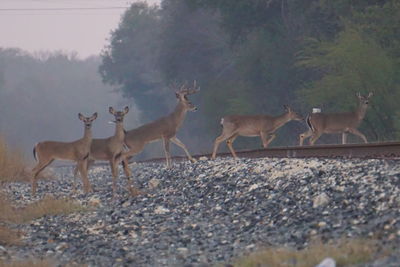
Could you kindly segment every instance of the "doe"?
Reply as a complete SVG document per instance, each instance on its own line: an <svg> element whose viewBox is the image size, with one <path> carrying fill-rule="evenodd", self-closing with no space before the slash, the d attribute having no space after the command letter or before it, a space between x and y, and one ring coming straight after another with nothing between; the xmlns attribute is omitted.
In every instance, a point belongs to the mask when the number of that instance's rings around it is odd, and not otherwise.
<svg viewBox="0 0 400 267"><path fill-rule="evenodd" d="M295 112L288 106L284 105L285 113L278 116L262 115L232 115L226 116L221 119L221 124L223 128L222 134L215 139L212 156L215 160L218 147L220 143L226 140L227 145L234 158L238 158L233 148L233 141L239 136L253 137L260 136L264 148L267 148L268 146L276 136L275 131L291 120L303 120L302 116Z"/></svg>
<svg viewBox="0 0 400 267"><path fill-rule="evenodd" d="M56 159L65 160L69 160L77 162L77 170L79 170L83 184L84 192L87 193L92 190L90 183L87 176L87 162L89 155L90 148L92 140L92 133L91 129L92 123L97 117L97 113L95 113L90 117L86 117L79 113L78 116L80 120L84 122L84 137L73 142L68 142L46 141L38 143L34 146L33 153L35 158L38 162L36 166L32 169L33 174L32 179L32 194L35 195L37 187L37 178L38 174Z"/></svg>
<svg viewBox="0 0 400 267"><path fill-rule="evenodd" d="M313 113L309 115L306 120L309 130L303 133L299 137L299 143L301 147L305 139L311 137L309 141L311 145L315 145L314 144L322 134L342 133L342 143L346 145L347 139L347 133L351 133L358 136L367 144L367 139L364 134L357 129L360 124L365 116L369 102L370 97L374 95L371 91L367 96L363 96L359 93L356 94L359 103L358 108L354 110L349 112L337 113Z"/></svg>

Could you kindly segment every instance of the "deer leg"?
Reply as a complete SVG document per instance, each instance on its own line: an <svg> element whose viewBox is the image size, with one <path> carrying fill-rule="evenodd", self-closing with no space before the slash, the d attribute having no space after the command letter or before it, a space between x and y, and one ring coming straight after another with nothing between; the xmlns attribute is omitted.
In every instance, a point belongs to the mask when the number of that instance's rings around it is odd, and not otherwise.
<svg viewBox="0 0 400 267"><path fill-rule="evenodd" d="M216 157L217 150L220 144L220 143L233 136L232 132L228 130L225 130L228 128L224 128L222 134L215 139L213 150L212 157L210 158L215 159Z"/></svg>
<svg viewBox="0 0 400 267"><path fill-rule="evenodd" d="M79 165L79 161L73 171L74 179L72 187L73 187L73 192L76 192L77 185L76 187L78 172L79 171L82 180L83 186L85 186L84 181L85 178L82 176L84 175L81 171ZM85 162L86 176L87 178L87 174L91 165L93 165L94 161L95 160L90 160L86 159L88 160L84 160ZM93 192L93 190L90 183L89 184L89 192ZM88 178L87 179L88 182Z"/></svg>
<svg viewBox="0 0 400 267"><path fill-rule="evenodd" d="M173 143L177 145L183 149L190 161L195 162L196 162L198 161L194 159L190 154L186 147L177 137L174 137L170 139Z"/></svg>
<svg viewBox="0 0 400 267"><path fill-rule="evenodd" d="M346 144L347 142L347 134L348 133L344 132L342 134L342 144Z"/></svg>
<svg viewBox="0 0 400 267"><path fill-rule="evenodd" d="M129 185L131 184L131 180L130 180L132 176L132 173L128 165L129 163L128 158L126 157L124 157L121 162L122 162L123 169L125 173L126 177L128 180Z"/></svg>
<svg viewBox="0 0 400 267"><path fill-rule="evenodd" d="M169 147L169 139L164 137L163 136L164 152L165 152L167 168L170 168L171 167L171 163Z"/></svg>
<svg viewBox="0 0 400 267"><path fill-rule="evenodd" d="M116 192L116 183L118 172L118 168L117 161L114 155L113 157L110 161L110 164L112 176L112 184L113 198L115 198Z"/></svg>
<svg viewBox="0 0 400 267"><path fill-rule="evenodd" d="M132 187L132 181L133 175L131 170L129 167L129 159L143 150L144 146L144 144L134 144L130 146L129 147L129 151L125 152L122 153L121 158L121 163L123 167L124 172L128 182L128 185L131 189Z"/></svg>
<svg viewBox="0 0 400 267"><path fill-rule="evenodd" d="M37 178L40 172L43 170L55 160L53 159L49 159L46 161L38 162L38 164L32 169L33 175L31 179L32 189L32 195L35 195L37 187Z"/></svg>
<svg viewBox="0 0 400 267"><path fill-rule="evenodd" d="M81 176L84 192L86 194L91 191L93 191L91 187L90 183L88 179L88 170L87 172L88 166L87 158L86 160L80 160L77 165Z"/></svg>
<svg viewBox="0 0 400 267"><path fill-rule="evenodd" d="M299 140L299 145L302 146L303 146L303 143L305 139L313 135L313 131L311 129L309 130L308 131L301 134L300 133Z"/></svg>
<svg viewBox="0 0 400 267"><path fill-rule="evenodd" d="M360 137L364 142L364 143L368 143L367 139L364 134L362 134L359 130L355 129L349 129L349 132Z"/></svg>
<svg viewBox="0 0 400 267"><path fill-rule="evenodd" d="M73 178L72 188L73 192L76 192L76 188L78 171L78 164L77 164L74 169L73 174L74 178L73 176L74 180ZM80 175L82 175L81 173Z"/></svg>
<svg viewBox="0 0 400 267"><path fill-rule="evenodd" d="M262 140L263 146L265 148L267 148L270 143L275 139L276 135L274 133L268 134L266 132L262 132L261 131L260 136ZM267 136L269 137L267 140Z"/></svg>
<svg viewBox="0 0 400 267"><path fill-rule="evenodd" d="M314 145L314 144L317 140L322 134L323 133L314 132L313 133L310 139L310 145Z"/></svg>
<svg viewBox="0 0 400 267"><path fill-rule="evenodd" d="M234 135L228 138L226 142L229 149L235 159L237 159L237 156L233 148L233 143L236 138L237 138L238 134L234 134Z"/></svg>
<svg viewBox="0 0 400 267"><path fill-rule="evenodd" d="M215 159L216 157L217 150L221 142L222 142L227 139L226 138L224 135L220 135L222 136L218 136L215 140L213 150L212 157L210 158Z"/></svg>

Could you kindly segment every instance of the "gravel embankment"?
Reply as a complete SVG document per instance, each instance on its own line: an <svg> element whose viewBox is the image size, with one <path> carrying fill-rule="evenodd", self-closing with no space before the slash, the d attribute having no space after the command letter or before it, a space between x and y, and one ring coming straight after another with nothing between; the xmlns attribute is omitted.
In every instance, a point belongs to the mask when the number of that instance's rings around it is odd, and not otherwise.
<svg viewBox="0 0 400 267"><path fill-rule="evenodd" d="M114 202L111 197L111 178L108 168L98 167L92 170L89 177L96 193L85 196L79 193L71 194L72 168L58 168L55 180L40 181L37 198L31 199L29 184L13 183L4 185L3 190L16 202L22 205L38 200L46 194L52 194L57 197L70 196L93 209L89 211L63 216L48 216L18 227L25 233L25 246L17 248L6 248L1 257L53 257L62 263L72 262L87 263L91 266L190 266L207 265L222 262L227 262L245 253L266 245L289 246L299 248L306 246L313 238L320 237L324 240L346 237L373 237L397 247L396 253L400 251L400 161L392 160L306 159L219 159L215 161L183 162L174 164L172 169L166 169L163 164L135 164L131 165L137 181L148 194L131 198L126 189L126 181L121 172L118 197ZM382 266L389 266L400 258L391 256ZM381 266L379 262L368 266Z"/></svg>

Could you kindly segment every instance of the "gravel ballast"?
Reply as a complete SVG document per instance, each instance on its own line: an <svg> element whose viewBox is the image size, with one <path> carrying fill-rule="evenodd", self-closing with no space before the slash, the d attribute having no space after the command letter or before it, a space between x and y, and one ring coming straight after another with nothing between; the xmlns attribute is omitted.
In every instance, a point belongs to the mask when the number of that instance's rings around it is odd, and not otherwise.
<svg viewBox="0 0 400 267"><path fill-rule="evenodd" d="M394 246L399 253L400 229L400 160L318 159L218 159L214 161L202 159L196 163L184 162L174 163L172 169L166 169L165 164L144 163L131 165L135 178L135 183L145 194L132 197L128 191L126 178L121 174L118 183L118 197L112 200L111 177L109 167L95 167L88 173L95 192L84 196L80 186L76 193L72 193L72 167L54 168L55 179L40 181L37 194L33 199L30 193L30 185L26 183L9 183L2 186L10 199L22 206L40 199L49 194L59 197L71 197L89 208L85 211L68 215L46 216L23 225L14 226L24 233L24 246L4 248L0 255L3 259L12 258L51 257L62 263L86 263L90 266L206 266L217 263L228 263L242 255L266 246L287 246L295 248L305 248L313 239L331 240L346 237L370 237ZM385 262L386 267L400 259L392 255ZM367 266L381 266L378 262Z"/></svg>

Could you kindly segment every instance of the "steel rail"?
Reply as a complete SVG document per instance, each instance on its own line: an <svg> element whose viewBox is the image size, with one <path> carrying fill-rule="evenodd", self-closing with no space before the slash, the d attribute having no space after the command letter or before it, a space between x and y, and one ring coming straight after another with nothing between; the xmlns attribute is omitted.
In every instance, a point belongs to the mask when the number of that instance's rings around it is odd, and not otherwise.
<svg viewBox="0 0 400 267"><path fill-rule="evenodd" d="M262 158L266 157L289 158L308 158L312 157L323 158L359 158L364 159L371 158L385 158L387 159L400 158L400 142L382 142L378 143L359 144L331 145L298 146L286 147L273 147L265 149L248 150L236 151L239 158ZM160 162L165 161L165 157L163 157L137 161L138 162ZM197 159L204 157L210 158L212 154L200 154L192 156ZM173 156L172 160L177 161L186 160L188 157L180 156ZM217 154L217 157L232 157L231 153L227 152Z"/></svg>

